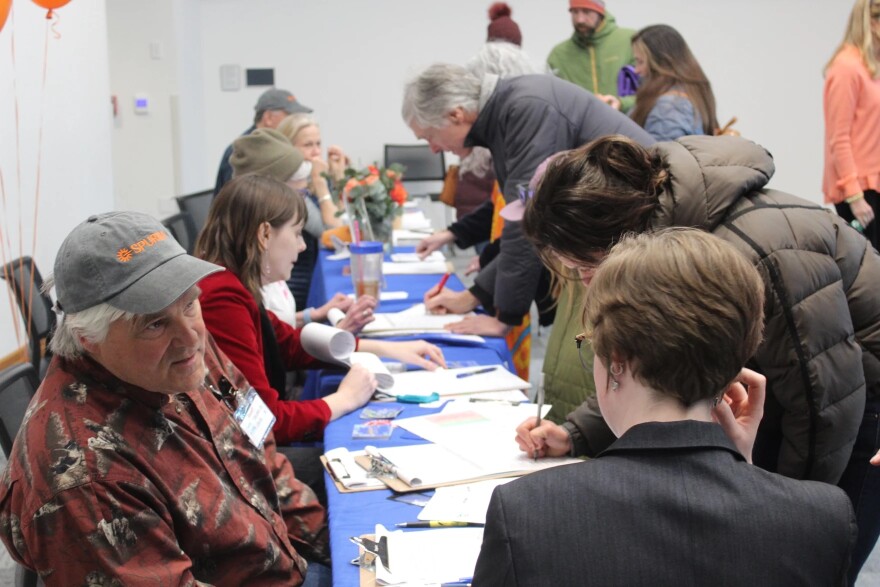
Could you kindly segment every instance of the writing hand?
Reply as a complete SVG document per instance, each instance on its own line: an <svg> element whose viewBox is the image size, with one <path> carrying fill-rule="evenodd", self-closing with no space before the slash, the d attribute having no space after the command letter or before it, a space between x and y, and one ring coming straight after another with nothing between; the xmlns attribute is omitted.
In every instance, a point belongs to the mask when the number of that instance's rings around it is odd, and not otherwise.
<svg viewBox="0 0 880 587"><path fill-rule="evenodd" d="M555 457L567 455L571 452L571 437L563 427L548 420L542 420L540 427L535 427L536 418L532 417L527 419L516 428L516 441L520 449L530 456L545 457Z"/></svg>

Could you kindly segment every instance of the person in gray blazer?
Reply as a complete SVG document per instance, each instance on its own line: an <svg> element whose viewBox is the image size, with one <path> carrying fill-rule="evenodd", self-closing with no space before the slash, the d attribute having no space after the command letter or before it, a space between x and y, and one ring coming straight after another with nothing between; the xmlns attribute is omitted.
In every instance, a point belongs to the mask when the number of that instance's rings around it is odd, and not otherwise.
<svg viewBox="0 0 880 587"><path fill-rule="evenodd" d="M592 367L601 413L618 440L592 460L532 474L495 489L489 508L482 547L473 579L473 586L519 585L564 587L568 585L627 586L843 586L857 531L851 503L842 490L826 483L793 480L750 465L752 447L763 412L766 379L744 367L762 338L764 286L757 269L728 242L696 229L667 229L658 233L629 236L620 241L594 272L586 296L583 323L593 325L577 342L589 338L595 354Z"/></svg>

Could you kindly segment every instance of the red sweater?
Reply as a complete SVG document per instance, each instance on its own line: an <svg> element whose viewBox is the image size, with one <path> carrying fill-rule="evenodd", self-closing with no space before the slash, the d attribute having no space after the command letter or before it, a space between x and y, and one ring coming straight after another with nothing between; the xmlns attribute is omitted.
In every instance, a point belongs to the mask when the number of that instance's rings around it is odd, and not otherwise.
<svg viewBox="0 0 880 587"><path fill-rule="evenodd" d="M205 324L221 349L244 375L277 418L273 429L278 444L285 444L306 438L318 439L323 437L323 430L330 420L331 412L326 402L320 399L303 401L289 401L281 400L277 391L270 386L264 367L262 333L258 307L255 300L235 274L228 270L208 276L198 284L202 291L199 299ZM324 365L304 351L300 344L300 331L279 320L272 312L268 312L283 359L288 369L318 367Z"/></svg>

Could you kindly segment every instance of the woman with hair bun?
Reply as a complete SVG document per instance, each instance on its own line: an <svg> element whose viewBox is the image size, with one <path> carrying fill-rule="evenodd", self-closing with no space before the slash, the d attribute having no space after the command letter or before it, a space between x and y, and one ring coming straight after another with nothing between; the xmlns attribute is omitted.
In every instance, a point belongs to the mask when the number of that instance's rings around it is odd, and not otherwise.
<svg viewBox="0 0 880 587"><path fill-rule="evenodd" d="M747 365L767 376L767 400L753 455L755 465L793 478L815 480L838 485L848 493L857 515L859 533L856 553L870 554L880 529L880 470L868 462L880 464L878 420L880 413L880 297L876 285L880 280L880 255L844 221L816 204L766 187L775 170L772 157L764 148L741 138L692 136L646 148L623 136L607 136L559 156L548 166L536 194L527 205L522 229L551 268L560 262L569 272L569 287L587 287L610 247L628 233L642 233L670 227L691 227L710 232L734 245L759 270L766 292L764 330L766 337ZM518 441L524 451L541 455L577 454L595 456L615 439L592 402L587 402L568 415L563 426L544 421L538 429L533 418L517 427ZM565 362L580 364L574 341L562 348ZM584 363L593 361L586 344L580 344ZM865 559L854 558L852 580Z"/></svg>

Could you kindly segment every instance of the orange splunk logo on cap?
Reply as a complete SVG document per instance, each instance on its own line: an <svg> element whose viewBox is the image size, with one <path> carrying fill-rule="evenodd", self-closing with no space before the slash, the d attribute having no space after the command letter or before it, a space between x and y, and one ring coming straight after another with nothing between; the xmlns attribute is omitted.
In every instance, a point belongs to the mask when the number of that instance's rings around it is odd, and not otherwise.
<svg viewBox="0 0 880 587"><path fill-rule="evenodd" d="M288 102L294 102L295 100L295 96L291 94L291 95L288 96L287 99Z"/></svg>
<svg viewBox="0 0 880 587"><path fill-rule="evenodd" d="M126 247L121 248L116 252L116 257L119 262L126 263L133 259L134 255L140 254L157 243L167 239L167 234L161 231L157 231L136 242Z"/></svg>

